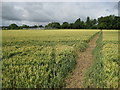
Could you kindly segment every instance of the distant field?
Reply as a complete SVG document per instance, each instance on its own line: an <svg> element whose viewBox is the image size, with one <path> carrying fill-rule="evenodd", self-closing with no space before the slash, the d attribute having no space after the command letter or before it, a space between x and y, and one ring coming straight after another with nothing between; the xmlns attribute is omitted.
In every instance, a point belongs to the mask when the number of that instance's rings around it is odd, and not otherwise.
<svg viewBox="0 0 120 90"><path fill-rule="evenodd" d="M109 42L113 41L114 42L118 42L118 35L120 32L117 30L113 30L107 31L109 30L103 30L103 41L105 42Z"/></svg>
<svg viewBox="0 0 120 90"><path fill-rule="evenodd" d="M12 42L17 41L15 42L22 41L34 40L43 41L70 41L74 40L72 41L76 40L74 41L79 40L88 40L88 38L92 37L90 36L97 32L100 30L83 30L85 29L81 30L74 29L72 30L73 29L69 30L70 29L66 30L62 29L64 30L9 30L5 31L5 30L2 32L3 36L3 42Z"/></svg>
<svg viewBox="0 0 120 90"><path fill-rule="evenodd" d="M3 31L3 58L3 87L26 87L30 88L35 87L49 88L56 87L62 87L64 83L64 79L67 75L73 68L75 66L76 50L80 51L84 51L88 46L88 44L89 40L100 30L21 30L23 31L17 30L12 30L8 31Z"/></svg>

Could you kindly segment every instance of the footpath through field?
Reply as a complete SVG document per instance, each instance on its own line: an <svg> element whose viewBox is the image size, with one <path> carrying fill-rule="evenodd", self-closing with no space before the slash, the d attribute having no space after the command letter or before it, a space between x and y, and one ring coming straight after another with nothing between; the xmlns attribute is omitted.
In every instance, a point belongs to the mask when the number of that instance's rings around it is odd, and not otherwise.
<svg viewBox="0 0 120 90"><path fill-rule="evenodd" d="M93 49L96 47L96 40L98 39L99 35L97 34L89 43L89 47L85 50L87 51L82 52L78 52L78 57L76 63L77 63L75 68L71 74L69 78L68 76L68 79L66 81L66 88L84 88L83 85L84 74L87 69L91 66L92 62L93 55L92 54Z"/></svg>

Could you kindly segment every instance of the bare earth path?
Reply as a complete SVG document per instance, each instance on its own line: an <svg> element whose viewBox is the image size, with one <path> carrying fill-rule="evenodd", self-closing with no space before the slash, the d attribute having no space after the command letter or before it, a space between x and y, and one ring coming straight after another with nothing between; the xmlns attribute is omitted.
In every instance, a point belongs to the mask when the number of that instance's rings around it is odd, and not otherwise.
<svg viewBox="0 0 120 90"><path fill-rule="evenodd" d="M89 47L85 50L87 51L81 52L78 53L78 58L76 62L77 62L76 66L72 73L71 72L71 76L66 80L67 85L66 83L66 88L84 88L82 85L85 71L91 66L92 62L92 56L93 58L92 53L93 50L96 46L96 40L98 39L99 35L97 34L89 43Z"/></svg>

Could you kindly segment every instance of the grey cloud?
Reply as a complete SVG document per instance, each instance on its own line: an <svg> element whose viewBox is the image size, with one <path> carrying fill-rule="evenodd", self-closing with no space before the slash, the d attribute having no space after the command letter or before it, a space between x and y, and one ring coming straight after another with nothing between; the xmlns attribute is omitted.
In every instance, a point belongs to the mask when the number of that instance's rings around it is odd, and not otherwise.
<svg viewBox="0 0 120 90"><path fill-rule="evenodd" d="M15 4L11 3L3 3L2 8L2 18L8 20L21 20L22 17L21 16L22 13L18 13L22 11L19 10L16 10L15 8Z"/></svg>
<svg viewBox="0 0 120 90"><path fill-rule="evenodd" d="M101 16L104 16L112 14L116 14L117 12L116 10L110 11L109 9L115 6L116 5L115 1L114 3L96 3L92 3L83 2L85 3L80 2L75 3L71 2L65 3L57 3L53 2L48 3L38 2L26 2L28 3L22 2L15 2L17 3L9 2L4 2L2 6L2 13L3 25L8 25L12 23L22 24L24 24L22 23L31 25L34 24L47 24L47 23L56 21L61 22L67 21L69 22L73 22L78 18L82 18L80 19L85 20L87 16L89 16L93 18L97 18Z"/></svg>

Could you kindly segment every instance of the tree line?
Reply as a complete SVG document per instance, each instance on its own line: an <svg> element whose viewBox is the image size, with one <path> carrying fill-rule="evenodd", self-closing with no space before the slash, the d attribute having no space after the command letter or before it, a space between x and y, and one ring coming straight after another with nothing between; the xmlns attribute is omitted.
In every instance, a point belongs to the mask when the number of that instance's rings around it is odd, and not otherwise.
<svg viewBox="0 0 120 90"><path fill-rule="evenodd" d="M25 25L19 26L15 24L12 24L8 26L2 26L2 29L9 29L7 30L12 29L27 29L36 28L51 29L120 29L120 17L118 16L112 15L107 16L101 17L97 19L92 19L89 17L87 17L86 21L82 21L79 17L74 23L63 22L61 25L59 22L52 22L44 26L40 25L39 26L37 25L31 26Z"/></svg>

